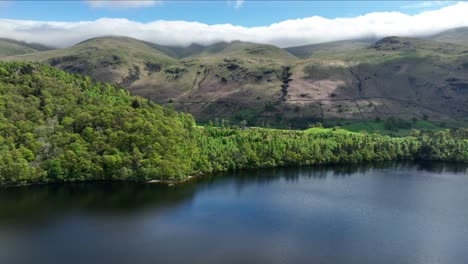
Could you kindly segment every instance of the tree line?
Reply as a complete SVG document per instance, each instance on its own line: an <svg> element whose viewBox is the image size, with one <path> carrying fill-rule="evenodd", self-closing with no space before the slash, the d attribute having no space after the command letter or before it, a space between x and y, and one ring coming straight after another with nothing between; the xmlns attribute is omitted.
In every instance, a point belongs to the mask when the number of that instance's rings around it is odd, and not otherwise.
<svg viewBox="0 0 468 264"><path fill-rule="evenodd" d="M464 129L443 131L434 133L417 131L410 137L399 138L373 134L367 135L345 131L316 128L304 131L251 128L233 128L228 125L197 127L192 116L159 106L143 98L131 96L125 89L94 81L89 78L71 74L39 64L12 62L0 62L0 185L99 180L125 180L144 181L152 179L165 179L178 180L193 175L235 169L346 163L357 163L367 161L408 160L434 160L468 162L468 131Z"/></svg>

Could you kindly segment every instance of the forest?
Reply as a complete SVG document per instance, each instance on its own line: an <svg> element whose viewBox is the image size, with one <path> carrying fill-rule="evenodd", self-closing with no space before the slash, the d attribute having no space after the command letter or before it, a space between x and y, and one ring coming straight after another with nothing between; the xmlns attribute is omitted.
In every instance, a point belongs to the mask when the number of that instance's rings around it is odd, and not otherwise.
<svg viewBox="0 0 468 264"><path fill-rule="evenodd" d="M460 162L468 162L468 129L454 129L435 132L413 130L408 137L392 137L376 133L370 134L350 132L339 128L312 128L304 131L257 128L249 128L244 125L233 127L224 122L218 125L197 126L192 116L162 107L144 98L131 96L126 89L64 72L41 64L17 62L0 62L0 185L18 185L40 183L106 180L121 180L146 181L154 179L167 180L181 180L189 176L227 170L288 166L304 166L321 164L358 163L372 161L407 160L430 160Z"/></svg>

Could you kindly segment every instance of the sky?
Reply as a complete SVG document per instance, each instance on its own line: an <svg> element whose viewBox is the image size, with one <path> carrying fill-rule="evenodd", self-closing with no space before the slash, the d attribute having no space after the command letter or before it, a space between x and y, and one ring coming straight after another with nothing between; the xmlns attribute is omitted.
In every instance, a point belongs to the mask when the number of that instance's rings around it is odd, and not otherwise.
<svg viewBox="0 0 468 264"><path fill-rule="evenodd" d="M195 42L201 44L210 44L215 42L239 40L271 44L283 47L347 39L384 37L389 35L416 36L431 34L454 27L468 26L468 2L444 1L264 1L241 0L199 1L94 1L0 1L0 37L13 38L29 42L35 42L58 47L67 47L88 38L109 35L123 35L167 45L185 46Z"/></svg>

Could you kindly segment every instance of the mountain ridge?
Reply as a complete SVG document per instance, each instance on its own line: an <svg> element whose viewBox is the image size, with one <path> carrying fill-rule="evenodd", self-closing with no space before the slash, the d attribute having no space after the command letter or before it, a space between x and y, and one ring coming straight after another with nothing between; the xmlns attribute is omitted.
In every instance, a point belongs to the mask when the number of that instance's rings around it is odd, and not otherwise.
<svg viewBox="0 0 468 264"><path fill-rule="evenodd" d="M24 54L31 53L48 50L53 49L47 46L35 43L29 43L21 41L5 38L0 38L0 57L4 57L8 56Z"/></svg>
<svg viewBox="0 0 468 264"><path fill-rule="evenodd" d="M431 36L428 38L430 39L442 42L446 42L454 44L468 45L468 27L460 27L438 33Z"/></svg>
<svg viewBox="0 0 468 264"><path fill-rule="evenodd" d="M278 125L304 127L316 121L340 119L369 120L396 117L407 119L456 120L466 117L468 106L468 46L439 41L440 40L396 37L388 37L377 40L342 41L325 44L316 44L282 49L275 46L237 41L204 46L195 44L185 47L169 47L125 37L103 37L87 40L70 48L9 57L2 60L26 60L39 61L70 72L88 75L99 81L108 81L125 87L133 94L142 96L161 104L173 107L177 110L192 113L201 123L220 118L238 122L245 120L254 125Z"/></svg>

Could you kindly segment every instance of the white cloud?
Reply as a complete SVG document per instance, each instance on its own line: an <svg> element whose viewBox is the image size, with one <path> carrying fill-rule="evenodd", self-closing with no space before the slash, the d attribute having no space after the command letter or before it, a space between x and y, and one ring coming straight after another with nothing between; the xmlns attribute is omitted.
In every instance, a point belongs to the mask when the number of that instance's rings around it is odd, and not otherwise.
<svg viewBox="0 0 468 264"><path fill-rule="evenodd" d="M109 8L118 9L135 8L139 8L152 6L161 1L149 0L145 0L141 1L137 0L117 0L113 1L109 0L85 0L85 2L89 5L94 8Z"/></svg>
<svg viewBox="0 0 468 264"><path fill-rule="evenodd" d="M266 26L256 27L245 27L228 24L209 25L197 22L177 21L165 21L161 20L147 23L136 22L125 19L118 19L104 18L93 21L69 22L33 21L0 19L0 37L12 38L30 42L35 42L62 47L67 47L89 38L110 35L116 35L127 36L166 45L188 45L193 42L201 44L209 44L221 41L229 41L238 40L277 45L281 47L348 39L364 38L368 37L377 38L388 36L419 36L426 35L457 27L468 26L468 3L460 2L450 6L413 15L408 15L398 12L378 12L350 18L343 18L329 19L317 16L300 19L288 20Z"/></svg>

